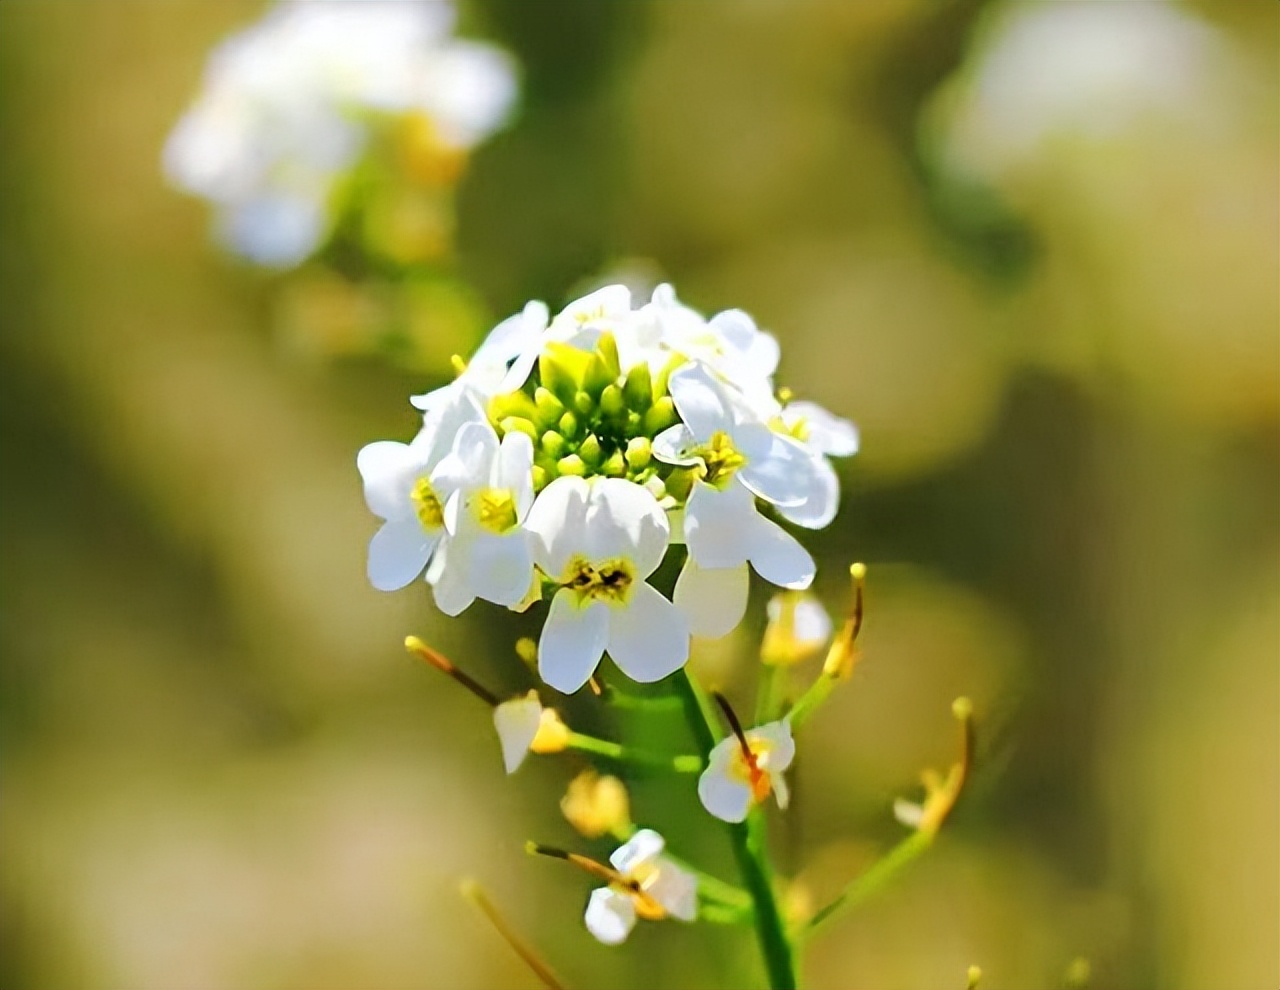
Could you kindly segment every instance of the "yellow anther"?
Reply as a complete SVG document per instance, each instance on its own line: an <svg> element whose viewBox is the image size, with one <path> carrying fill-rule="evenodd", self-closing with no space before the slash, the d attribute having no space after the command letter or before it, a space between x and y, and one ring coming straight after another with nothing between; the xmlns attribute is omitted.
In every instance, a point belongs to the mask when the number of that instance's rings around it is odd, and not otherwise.
<svg viewBox="0 0 1280 990"><path fill-rule="evenodd" d="M443 507L432 486L428 477L423 476L416 481L411 491L410 498L414 504L417 517L424 530L431 532L439 530L443 525Z"/></svg>
<svg viewBox="0 0 1280 990"><path fill-rule="evenodd" d="M567 569L568 577L561 584L577 593L581 601L589 598L606 601L625 601L634 580L634 569L628 561L620 559L603 562L597 566L580 557L575 557Z"/></svg>
<svg viewBox="0 0 1280 990"><path fill-rule="evenodd" d="M467 362L461 355L453 354L449 360L456 376L461 376L465 371L467 367Z"/></svg>
<svg viewBox="0 0 1280 990"><path fill-rule="evenodd" d="M482 491L472 502L472 509L478 522L487 529L497 534L506 533L517 525L517 512L514 498L510 490L490 488Z"/></svg>
<svg viewBox="0 0 1280 990"><path fill-rule="evenodd" d="M552 709L542 709L538 730L530 746L530 750L535 753L544 754L560 752L566 749L571 735L570 730L561 719L556 711Z"/></svg>
<svg viewBox="0 0 1280 990"><path fill-rule="evenodd" d="M852 587L850 608L844 625L828 651L823 670L825 676L837 679L848 679L859 657L855 644L862 625L864 588L867 567L861 563L854 563L850 568Z"/></svg>
<svg viewBox="0 0 1280 990"><path fill-rule="evenodd" d="M707 483L722 488L738 469L745 465L746 458L736 450L729 435L723 431L716 431L705 446L697 449L695 453L702 460L704 467L703 480Z"/></svg>

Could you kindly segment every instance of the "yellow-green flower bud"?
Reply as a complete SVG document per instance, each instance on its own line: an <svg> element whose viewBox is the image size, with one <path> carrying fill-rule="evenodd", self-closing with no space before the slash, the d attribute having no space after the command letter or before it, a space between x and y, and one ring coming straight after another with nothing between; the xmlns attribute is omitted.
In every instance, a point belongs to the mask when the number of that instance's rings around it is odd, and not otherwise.
<svg viewBox="0 0 1280 990"><path fill-rule="evenodd" d="M626 410L626 400L622 390L615 384L608 384L601 393L600 408L604 416L613 420L621 420L625 418Z"/></svg>
<svg viewBox="0 0 1280 990"><path fill-rule="evenodd" d="M572 404L574 396L578 389L578 384L571 367L558 350L549 347L538 357L538 368L542 385L551 391L563 403L567 406Z"/></svg>
<svg viewBox="0 0 1280 990"><path fill-rule="evenodd" d="M571 440L575 438L578 432L579 426L579 421L577 416L571 411L566 411L561 417L558 424L558 432L566 438Z"/></svg>
<svg viewBox="0 0 1280 990"><path fill-rule="evenodd" d="M586 473L586 465L580 456L572 454L560 459L557 463L557 468L560 475L584 476Z"/></svg>
<svg viewBox="0 0 1280 990"><path fill-rule="evenodd" d="M556 424L564 411L564 406L554 394L547 387L539 386L535 391L533 401L535 409L533 419L543 430Z"/></svg>
<svg viewBox="0 0 1280 990"><path fill-rule="evenodd" d="M578 413L580 417L587 418L595 411L595 401L590 394L585 391L580 390L575 393L572 404L574 410Z"/></svg>
<svg viewBox="0 0 1280 990"><path fill-rule="evenodd" d="M555 432L549 431L543 434L539 443L543 452L553 460L558 460L566 454L567 444L563 436Z"/></svg>
<svg viewBox="0 0 1280 990"><path fill-rule="evenodd" d="M687 499L691 491L696 474L695 469L683 468L676 468L665 481L665 490L678 501L682 502Z"/></svg>
<svg viewBox="0 0 1280 990"><path fill-rule="evenodd" d="M498 423L503 434L514 432L520 432L526 434L534 442L538 442L538 430L530 420L515 416L508 416Z"/></svg>
<svg viewBox="0 0 1280 990"><path fill-rule="evenodd" d="M603 463L600 468L600 472L609 477L623 477L626 475L627 467L623 454L620 450L615 450Z"/></svg>
<svg viewBox="0 0 1280 990"><path fill-rule="evenodd" d="M603 332L597 340L596 352L600 357L608 372L610 380L616 379L621 373L619 354L615 337L611 332Z"/></svg>
<svg viewBox="0 0 1280 990"><path fill-rule="evenodd" d="M625 457L627 463L632 470L638 471L648 466L652 457L652 450L650 441L643 437L635 437L628 441Z"/></svg>
<svg viewBox="0 0 1280 990"><path fill-rule="evenodd" d="M578 454L584 462L594 467L599 465L603 457L603 452L598 438L593 434L589 434L579 446Z"/></svg>
<svg viewBox="0 0 1280 990"><path fill-rule="evenodd" d="M627 406L631 409L642 413L648 409L653 400L652 382L649 368L647 363L643 362L632 367L627 373L623 390Z"/></svg>
<svg viewBox="0 0 1280 990"><path fill-rule="evenodd" d="M653 404L643 417L643 429L645 434L651 437L655 436L663 430L677 423L679 419L674 402L670 396L664 396Z"/></svg>
<svg viewBox="0 0 1280 990"><path fill-rule="evenodd" d="M583 388L593 395L599 395L604 388L615 381L620 376L616 370L611 370L608 360L597 350L589 358L583 378Z"/></svg>
<svg viewBox="0 0 1280 990"><path fill-rule="evenodd" d="M533 486L536 491L541 491L550 481L553 477L545 467L538 465L533 465L532 472Z"/></svg>
<svg viewBox="0 0 1280 990"><path fill-rule="evenodd" d="M531 420L535 418L535 408L534 403L526 393L520 391L516 391L494 396L488 402L488 415L491 422L499 423L510 417L518 417Z"/></svg>

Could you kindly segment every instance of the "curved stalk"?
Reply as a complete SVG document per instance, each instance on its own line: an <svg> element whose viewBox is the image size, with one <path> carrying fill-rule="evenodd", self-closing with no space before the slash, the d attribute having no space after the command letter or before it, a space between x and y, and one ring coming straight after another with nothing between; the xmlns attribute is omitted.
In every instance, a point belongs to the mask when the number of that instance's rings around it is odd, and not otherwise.
<svg viewBox="0 0 1280 990"><path fill-rule="evenodd" d="M624 746L618 743L575 732L569 732L566 748L592 754L618 763L682 773L699 773L703 766L703 758L690 754L668 756L651 753Z"/></svg>

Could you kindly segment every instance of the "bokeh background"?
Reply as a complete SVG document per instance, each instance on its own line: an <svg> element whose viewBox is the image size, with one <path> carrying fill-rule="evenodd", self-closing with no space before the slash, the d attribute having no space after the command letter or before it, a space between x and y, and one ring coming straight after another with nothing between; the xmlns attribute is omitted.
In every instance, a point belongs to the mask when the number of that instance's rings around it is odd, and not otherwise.
<svg viewBox="0 0 1280 990"><path fill-rule="evenodd" d="M511 126L478 151L460 190L456 271L491 317L539 297L556 306L603 273L674 281L683 299L707 311L743 306L782 339L784 380L861 425L864 451L841 466L846 498L838 522L809 540L822 568L816 590L838 610L849 560L871 566L863 666L807 731L793 811L775 829L780 861L819 900L902 834L888 809L924 768L954 758L950 699L965 692L976 700L984 745L977 780L934 850L894 887L813 945L806 971L814 988L957 988L974 962L992 990L1058 988L1083 957L1096 987L1271 990L1280 979L1280 343L1277 295L1277 5L1266 2L823 0L480 0L462 9L464 31L505 44L523 66L523 99ZM443 622L423 588L382 596L365 584L364 545L376 524L363 507L353 454L367 440L413 433L407 395L444 380L457 333L442 319L439 367L411 373L378 359L330 360L280 334L280 283L210 244L205 206L166 187L158 160L165 135L194 93L210 46L262 13L250 0L5 0L0 5L0 433L3 807L0 811L0 984L17 988L533 987L537 983L457 894L458 878L475 876L573 986L741 986L760 978L750 932L647 924L621 949L598 946L579 925L588 878L522 852L525 838L592 849L557 816L566 764L538 758L507 781L484 709L401 652L403 635L418 632L503 691L528 686L510 644L528 625L484 609ZM684 790L646 780L634 790L637 817L731 876L725 844ZM727 642L697 645L703 671L747 698L760 619ZM289 312L325 326L353 303L324 296Z"/></svg>

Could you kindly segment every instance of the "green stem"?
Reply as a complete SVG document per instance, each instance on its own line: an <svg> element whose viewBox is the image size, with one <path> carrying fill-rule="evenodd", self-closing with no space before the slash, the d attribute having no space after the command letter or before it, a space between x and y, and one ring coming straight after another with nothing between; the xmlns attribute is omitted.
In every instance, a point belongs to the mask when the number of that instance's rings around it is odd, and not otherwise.
<svg viewBox="0 0 1280 990"><path fill-rule="evenodd" d="M932 845L934 837L933 833L917 829L896 845L885 855L849 884L841 894L815 914L802 931L803 937L809 937L835 916L856 907L887 886L899 873Z"/></svg>
<svg viewBox="0 0 1280 990"><path fill-rule="evenodd" d="M744 883L753 900L756 933L772 990L796 990L798 984L792 946L786 931L773 887L768 857L763 813L757 810L750 815L747 822L729 825L733 850ZM686 717L700 749L709 753L719 739L718 722L710 701L685 669L676 674L676 684L684 701Z"/></svg>
<svg viewBox="0 0 1280 990"><path fill-rule="evenodd" d="M782 668L777 665L766 665L762 664L763 670L760 677L757 692L755 715L753 724L758 726L774 720L776 716L779 687L783 677Z"/></svg>
<svg viewBox="0 0 1280 990"><path fill-rule="evenodd" d="M569 732L566 748L592 754L619 763L672 771L678 773L699 773L703 766L703 759L696 755L685 755L665 756L634 749L614 742L575 732Z"/></svg>
<svg viewBox="0 0 1280 990"><path fill-rule="evenodd" d="M837 679L823 673L817 678L797 701L788 714L788 718L794 731L827 699L838 683Z"/></svg>

